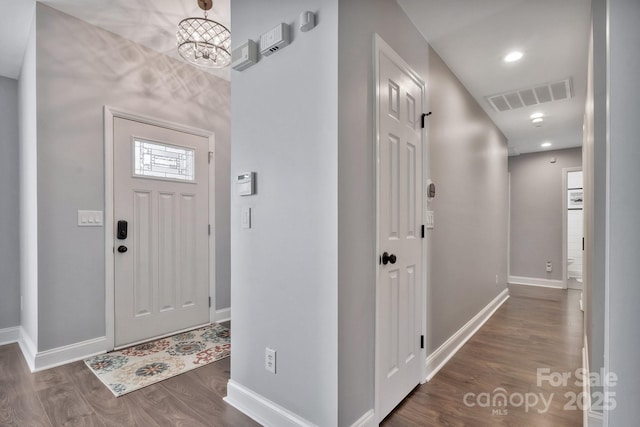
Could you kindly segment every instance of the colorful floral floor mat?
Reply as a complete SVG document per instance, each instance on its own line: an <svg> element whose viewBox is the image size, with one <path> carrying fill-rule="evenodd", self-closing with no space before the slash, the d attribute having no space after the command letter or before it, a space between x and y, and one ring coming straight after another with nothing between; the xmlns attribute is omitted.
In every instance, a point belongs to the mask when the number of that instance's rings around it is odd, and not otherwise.
<svg viewBox="0 0 640 427"><path fill-rule="evenodd" d="M218 324L212 324L195 330L182 333L113 352L89 358L83 361L92 371L111 391L117 397L221 359L228 357L230 353L230 330Z"/></svg>

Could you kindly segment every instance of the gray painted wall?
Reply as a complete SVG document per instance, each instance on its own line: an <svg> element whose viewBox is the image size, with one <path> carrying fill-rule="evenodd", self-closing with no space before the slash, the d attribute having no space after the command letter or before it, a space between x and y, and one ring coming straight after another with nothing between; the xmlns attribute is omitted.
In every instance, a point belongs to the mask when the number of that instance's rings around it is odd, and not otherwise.
<svg viewBox="0 0 640 427"><path fill-rule="evenodd" d="M428 208L435 212L435 227L430 244L430 292L427 297L428 311L428 354L432 353L507 287L507 223L508 203L507 140L434 50L430 50L428 88L431 116L428 120L431 176L436 185L436 196Z"/></svg>
<svg viewBox="0 0 640 427"><path fill-rule="evenodd" d="M339 21L339 98L338 206L339 225L338 232L339 344L339 426L349 426L374 406L374 353L375 333L376 231L375 142L373 68L373 36L376 32L389 44L427 81L428 75L428 44L395 1L377 0L340 0Z"/></svg>
<svg viewBox="0 0 640 427"><path fill-rule="evenodd" d="M373 35L376 31L425 78L438 107L429 126L432 137L431 165L442 164L434 176L442 189L440 203L435 205L438 236L431 240L448 262L431 272L434 293L430 296L429 351L433 351L506 288L507 141L442 61L429 65L433 52L395 1L340 1L339 8L327 1L281 2L277 9L256 0L232 4L234 38L254 38L277 22L291 22L302 9L318 10L319 26L309 33L294 32L294 44L243 72L233 72L232 172L258 171L259 193L251 198L232 197L232 297L234 304L232 379L319 425L350 425L374 406L375 226L375 181L373 105ZM263 369L264 348L268 345L278 350L278 374L274 377ZM238 218L241 206L253 207L254 230L240 231ZM473 255L479 260L463 267L453 261L458 255L467 260ZM461 129L454 149L448 136L451 128ZM469 168L461 173L455 168L459 155ZM476 184L487 190L488 196L475 197ZM462 222L471 221L477 227L459 231ZM448 220L450 214L460 208L465 212ZM338 342L326 333L338 333Z"/></svg>
<svg viewBox="0 0 640 427"><path fill-rule="evenodd" d="M19 238L19 144L18 99L18 84L17 80L4 77L0 77L0 154L0 209L0 330L6 328L20 325L20 299L19 266L20 245Z"/></svg>
<svg viewBox="0 0 640 427"><path fill-rule="evenodd" d="M640 264L637 259L640 252L640 226L637 219L640 208L640 193L637 188L640 178L638 163L640 156L640 119L640 90L637 81L640 71L640 57L636 48L640 45L640 3L636 0L608 0L608 82L608 167L607 188L609 197L606 222L608 227L608 245L606 278L608 301L606 308L605 329L609 335L605 340L605 368L618 375L617 385L604 390L615 393L616 409L604 413L609 426L636 425L640 416L640 367L637 360L640 349L640 336L636 325L640 324L640 311L637 306L640 299Z"/></svg>
<svg viewBox="0 0 640 427"><path fill-rule="evenodd" d="M563 199L565 195L563 189L562 168L581 167L582 163L581 147L572 149L556 150L509 157L509 170L511 177L510 275L531 278L554 280L562 280L562 268L563 262L562 245ZM553 271L549 273L545 271L547 261L553 262ZM552 157L557 158L555 163L549 162Z"/></svg>
<svg viewBox="0 0 640 427"><path fill-rule="evenodd" d="M19 79L18 90L19 118L19 132L20 144L19 151L20 165L19 169L20 207L20 293L23 299L23 308L21 314L21 336L28 346L28 351L35 353L38 336L38 237L37 230L38 214L37 183L37 107L36 84L36 25L34 12L34 20L30 23L31 28Z"/></svg>
<svg viewBox="0 0 640 427"><path fill-rule="evenodd" d="M276 5L262 0L231 1L231 15L234 40L258 39L261 34L281 22L292 23L292 43L274 55L262 58L256 65L242 72L232 71L232 145L231 170L233 174L249 171L257 172L257 195L249 197L239 197L232 188L231 209L231 255L233 320L231 380L240 384L320 426L338 426L338 315L338 90L338 0L281 0ZM303 10L317 11L317 28L302 34L294 23ZM264 369L265 346L277 350L277 374L273 375ZM241 230L239 218L242 207L252 207L252 230Z"/></svg>
<svg viewBox="0 0 640 427"><path fill-rule="evenodd" d="M104 264L104 228L77 228L77 209L104 210L104 182L103 105L109 105L146 115L214 131L216 135L216 232L217 303L218 307L229 307L229 239L228 235L230 174L229 167L230 117L230 83L184 63L155 52L46 6L37 4L38 177L38 266L39 338L38 347L41 351L98 337L105 335Z"/></svg>

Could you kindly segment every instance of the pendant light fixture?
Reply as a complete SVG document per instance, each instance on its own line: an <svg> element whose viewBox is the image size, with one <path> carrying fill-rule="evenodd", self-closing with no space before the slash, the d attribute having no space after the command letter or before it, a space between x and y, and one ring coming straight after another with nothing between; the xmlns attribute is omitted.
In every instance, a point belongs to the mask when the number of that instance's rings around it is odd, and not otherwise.
<svg viewBox="0 0 640 427"><path fill-rule="evenodd" d="M213 0L198 0L198 5L204 12L204 18L193 17L184 19L178 24L177 39L178 51L182 57L189 62L196 65L209 68L223 68L229 65L231 61L230 47L231 43L230 36L230 31L223 25L215 21L208 19L208 11L212 9L213 5Z"/></svg>

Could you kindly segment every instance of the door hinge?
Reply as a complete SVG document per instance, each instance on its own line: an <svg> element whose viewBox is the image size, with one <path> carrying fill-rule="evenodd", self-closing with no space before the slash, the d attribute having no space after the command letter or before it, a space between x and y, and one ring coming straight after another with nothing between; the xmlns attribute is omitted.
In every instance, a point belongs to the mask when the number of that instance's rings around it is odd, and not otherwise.
<svg viewBox="0 0 640 427"><path fill-rule="evenodd" d="M421 237L424 238L425 236L425 225L423 225L425 224L421 225Z"/></svg>
<svg viewBox="0 0 640 427"><path fill-rule="evenodd" d="M420 348L423 349L424 349L424 335L421 335L420 338Z"/></svg>
<svg viewBox="0 0 640 427"><path fill-rule="evenodd" d="M211 296L209 296L208 299L208 306L211 307L212 303Z"/></svg>
<svg viewBox="0 0 640 427"><path fill-rule="evenodd" d="M208 224L208 235L211 235L211 226L212 225Z"/></svg>
<svg viewBox="0 0 640 427"><path fill-rule="evenodd" d="M423 113L421 117L421 128L424 129L425 127L425 118L431 115L432 113L433 112L429 112L427 113Z"/></svg>
<svg viewBox="0 0 640 427"><path fill-rule="evenodd" d="M208 163L210 164L213 157L214 152L213 154L213 152L208 152Z"/></svg>

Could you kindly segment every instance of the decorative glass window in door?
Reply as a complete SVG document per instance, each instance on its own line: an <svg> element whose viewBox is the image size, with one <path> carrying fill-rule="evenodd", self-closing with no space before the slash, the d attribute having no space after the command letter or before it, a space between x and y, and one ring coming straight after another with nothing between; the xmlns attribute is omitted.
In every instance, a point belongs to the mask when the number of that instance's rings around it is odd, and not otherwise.
<svg viewBox="0 0 640 427"><path fill-rule="evenodd" d="M194 151L193 149L139 139L134 139L134 175L141 177L156 178L194 182Z"/></svg>

